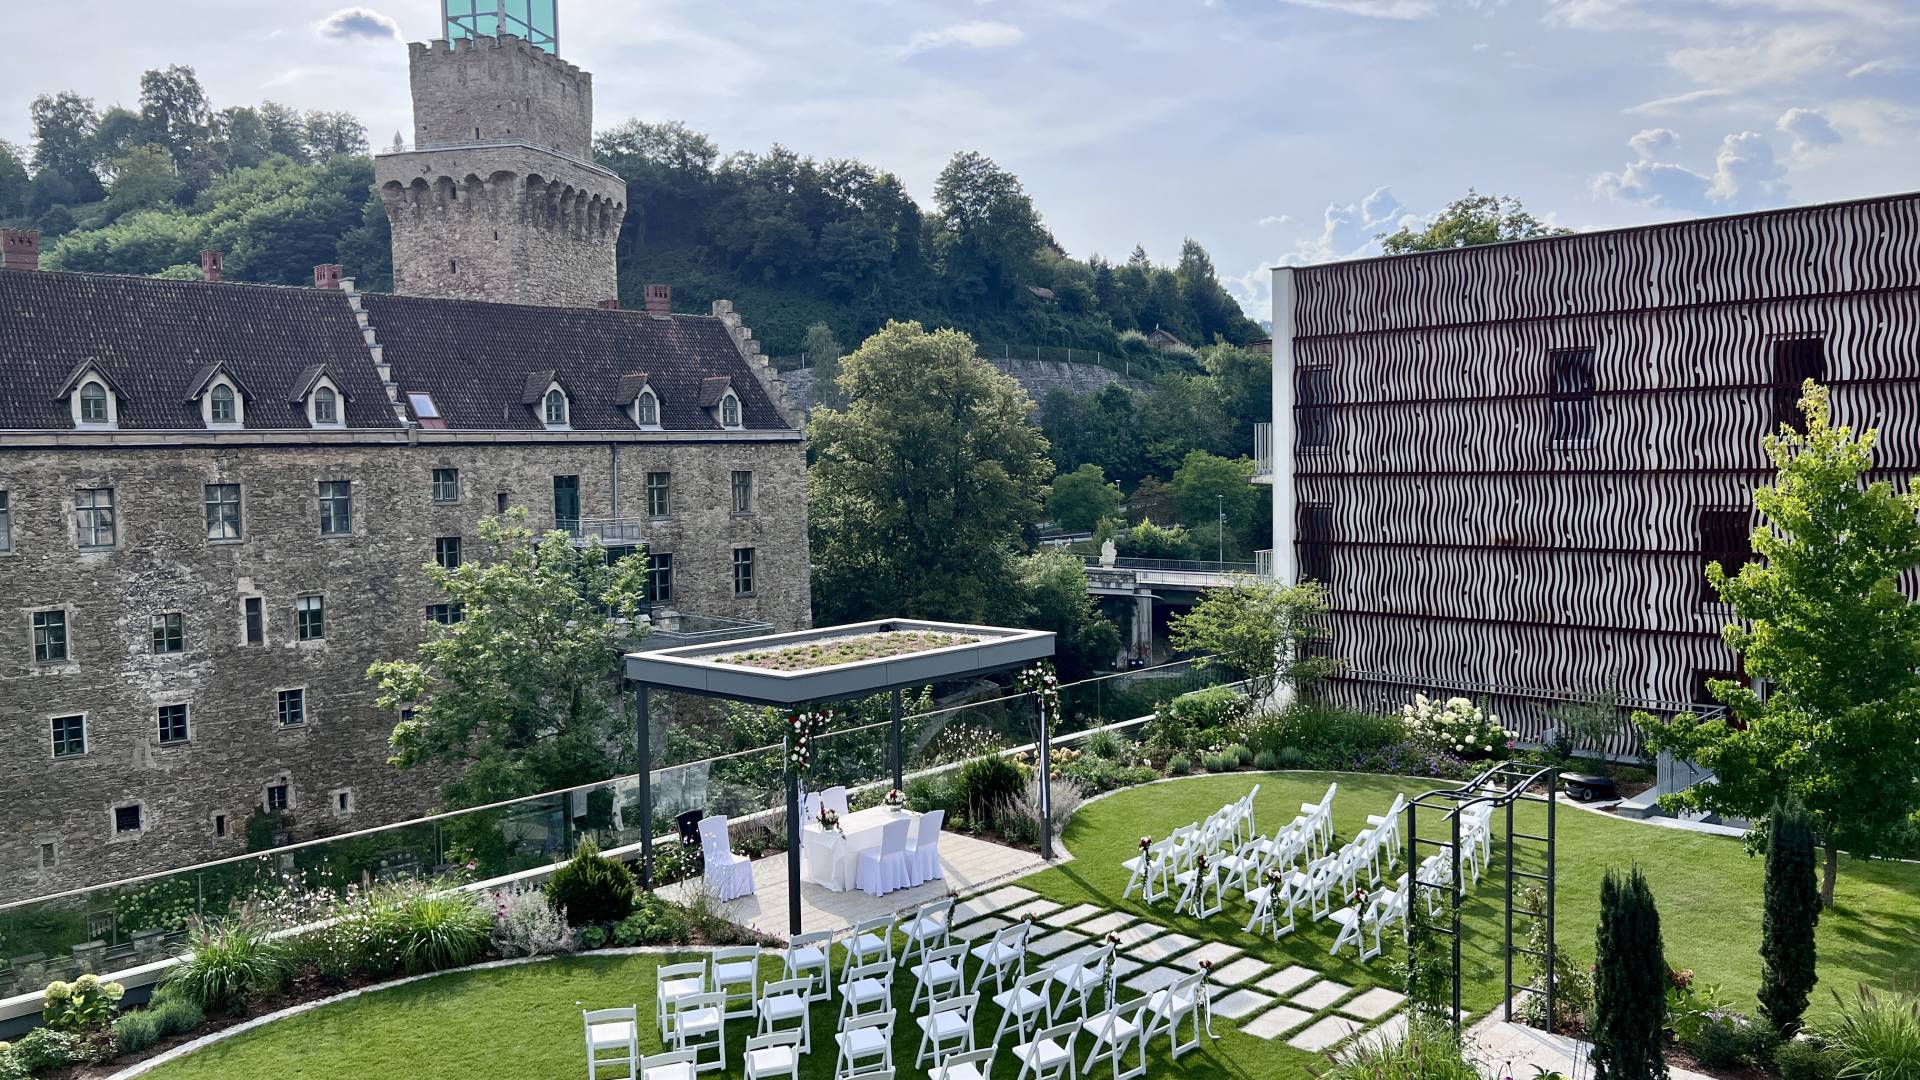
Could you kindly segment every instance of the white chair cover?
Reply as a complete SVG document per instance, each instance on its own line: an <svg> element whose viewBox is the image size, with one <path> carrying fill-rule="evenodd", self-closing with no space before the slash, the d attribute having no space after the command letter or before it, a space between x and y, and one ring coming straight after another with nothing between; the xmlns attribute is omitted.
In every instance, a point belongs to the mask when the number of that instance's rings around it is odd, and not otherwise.
<svg viewBox="0 0 1920 1080"><path fill-rule="evenodd" d="M728 819L722 815L703 818L699 825L699 830L705 866L705 880L719 901L728 901L753 894L754 886L750 861L731 852L729 846Z"/></svg>
<svg viewBox="0 0 1920 1080"><path fill-rule="evenodd" d="M848 789L843 786L834 786L819 793L819 797L824 806L833 810L843 818L850 815Z"/></svg>
<svg viewBox="0 0 1920 1080"><path fill-rule="evenodd" d="M925 813L919 818L917 834L909 845L908 850L913 885L917 886L931 880L944 878L939 855L939 840L944 821L944 809L936 809Z"/></svg>
<svg viewBox="0 0 1920 1080"><path fill-rule="evenodd" d="M911 820L904 818L889 822L883 828L880 848L861 853L856 876L856 886L871 896L880 896L913 885L911 864L907 854L907 841Z"/></svg>

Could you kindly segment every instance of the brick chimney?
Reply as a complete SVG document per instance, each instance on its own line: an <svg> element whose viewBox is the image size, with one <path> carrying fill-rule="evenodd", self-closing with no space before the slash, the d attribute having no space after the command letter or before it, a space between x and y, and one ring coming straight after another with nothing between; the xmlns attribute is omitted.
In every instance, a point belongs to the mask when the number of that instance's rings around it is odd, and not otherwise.
<svg viewBox="0 0 1920 1080"><path fill-rule="evenodd" d="M343 276L343 268L341 264L322 264L315 267L314 272L314 284L316 288L338 290Z"/></svg>
<svg viewBox="0 0 1920 1080"><path fill-rule="evenodd" d="M203 274L203 278L206 282L215 283L222 281L223 275L223 252L218 249L206 249L201 254L201 263Z"/></svg>
<svg viewBox="0 0 1920 1080"><path fill-rule="evenodd" d="M618 298L612 298L599 301L596 306L602 310L621 310L621 303Z"/></svg>
<svg viewBox="0 0 1920 1080"><path fill-rule="evenodd" d="M20 231L10 230L0 230L0 269L34 271L39 270L40 238L38 232L33 230Z"/></svg>
<svg viewBox="0 0 1920 1080"><path fill-rule="evenodd" d="M645 307L648 314L663 317L669 315L671 310L671 286L656 284L649 284L644 287Z"/></svg>

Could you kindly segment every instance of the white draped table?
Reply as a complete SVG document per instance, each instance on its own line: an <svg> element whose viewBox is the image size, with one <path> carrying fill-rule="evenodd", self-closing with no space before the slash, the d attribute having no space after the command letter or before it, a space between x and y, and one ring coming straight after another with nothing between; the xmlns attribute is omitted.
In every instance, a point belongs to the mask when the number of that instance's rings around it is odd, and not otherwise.
<svg viewBox="0 0 1920 1080"><path fill-rule="evenodd" d="M840 818L838 832L823 829L816 818L808 818L801 831L803 880L833 891L847 891L855 888L860 853L880 848L884 825L903 818L909 822L908 839L910 844L917 834L920 813L904 810L894 810L883 805L866 809Z"/></svg>

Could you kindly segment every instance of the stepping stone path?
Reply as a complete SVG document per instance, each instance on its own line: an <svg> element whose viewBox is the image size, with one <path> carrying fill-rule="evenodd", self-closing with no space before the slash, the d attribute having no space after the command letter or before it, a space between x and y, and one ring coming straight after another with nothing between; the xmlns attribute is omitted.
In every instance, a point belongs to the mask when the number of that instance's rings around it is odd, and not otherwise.
<svg viewBox="0 0 1920 1080"><path fill-rule="evenodd" d="M1287 1040L1288 1045L1308 1052L1319 1052L1327 1049L1350 1037L1363 1026L1360 1022L1340 1016L1326 1016Z"/></svg>
<svg viewBox="0 0 1920 1080"><path fill-rule="evenodd" d="M1085 935L1069 930L1063 930L1039 938L1028 945L1028 952L1039 957L1051 957L1056 954L1063 953L1072 948L1089 944L1089 940Z"/></svg>
<svg viewBox="0 0 1920 1080"><path fill-rule="evenodd" d="M1150 968L1126 981L1125 985L1130 989L1149 994L1169 986L1183 977L1183 973L1169 968Z"/></svg>
<svg viewBox="0 0 1920 1080"><path fill-rule="evenodd" d="M1271 1040L1306 1023L1312 1016L1311 1012L1283 1005L1262 1014L1240 1026L1242 1032L1259 1038Z"/></svg>
<svg viewBox="0 0 1920 1080"><path fill-rule="evenodd" d="M1376 1049L1395 1045L1405 1037L1408 1023L1408 1014L1404 1011L1393 1016L1384 1023L1361 1035L1338 1054L1344 1060L1365 1049Z"/></svg>
<svg viewBox="0 0 1920 1080"><path fill-rule="evenodd" d="M1405 995L1383 987L1378 987L1366 991L1352 1000L1338 1007L1338 1012L1364 1020L1376 1020L1400 1006L1405 1000Z"/></svg>
<svg viewBox="0 0 1920 1080"><path fill-rule="evenodd" d="M1174 964L1189 971L1199 971L1202 962L1210 962L1217 967L1239 954L1240 950L1236 947L1219 942L1211 942L1181 956Z"/></svg>
<svg viewBox="0 0 1920 1080"><path fill-rule="evenodd" d="M1024 888L1009 885L976 899L986 903L988 911L1004 910L1039 899L1038 894Z"/></svg>
<svg viewBox="0 0 1920 1080"><path fill-rule="evenodd" d="M1352 988L1330 980L1326 980L1314 984L1305 990L1295 994L1291 999L1292 1004L1318 1011L1324 1009L1348 994Z"/></svg>
<svg viewBox="0 0 1920 1080"><path fill-rule="evenodd" d="M1237 1020L1273 1003L1273 999L1267 996L1250 990L1241 989L1228 991L1213 999L1211 1008L1214 1015L1224 1018Z"/></svg>
<svg viewBox="0 0 1920 1080"><path fill-rule="evenodd" d="M1294 964L1271 976L1261 980L1257 985L1261 989L1279 996L1285 997L1317 978L1319 973L1314 969Z"/></svg>
<svg viewBox="0 0 1920 1080"><path fill-rule="evenodd" d="M1249 982L1269 968L1266 962L1253 957L1246 957L1215 969L1209 981L1220 986L1236 986Z"/></svg>
<svg viewBox="0 0 1920 1080"><path fill-rule="evenodd" d="M1134 947L1131 952L1134 957L1149 963L1156 963L1170 958L1198 944L1197 939L1182 934L1172 933L1164 933Z"/></svg>
<svg viewBox="0 0 1920 1080"><path fill-rule="evenodd" d="M1141 923L1119 932L1119 943L1123 951L1171 933L1166 928L1150 923Z"/></svg>
<svg viewBox="0 0 1920 1080"><path fill-rule="evenodd" d="M1131 974L1142 969L1145 965L1138 961L1127 957L1116 955L1112 962L1112 972L1115 979L1124 981Z"/></svg>
<svg viewBox="0 0 1920 1080"><path fill-rule="evenodd" d="M1118 931L1134 922L1136 917L1126 913L1114 912L1084 922L1077 927L1081 931L1095 935L1104 935Z"/></svg>
<svg viewBox="0 0 1920 1080"><path fill-rule="evenodd" d="M1060 905L1051 901L1036 900L1007 910L1001 913L1004 917L1016 921L1030 917L1036 920L1050 917L1052 913L1060 910Z"/></svg>
<svg viewBox="0 0 1920 1080"><path fill-rule="evenodd" d="M1009 920L995 916L988 916L955 928L951 932L954 938L970 942L982 940L1012 924Z"/></svg>
<svg viewBox="0 0 1920 1080"><path fill-rule="evenodd" d="M1056 926L1071 926L1092 918L1103 913L1105 909L1093 904L1081 904L1047 917L1049 924Z"/></svg>

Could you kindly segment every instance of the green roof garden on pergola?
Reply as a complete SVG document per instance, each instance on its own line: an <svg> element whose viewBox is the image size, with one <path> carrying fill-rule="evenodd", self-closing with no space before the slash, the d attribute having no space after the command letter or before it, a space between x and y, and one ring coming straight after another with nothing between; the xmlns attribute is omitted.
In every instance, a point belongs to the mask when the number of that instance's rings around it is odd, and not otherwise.
<svg viewBox="0 0 1920 1080"><path fill-rule="evenodd" d="M652 749L648 719L652 691L683 693L787 710L839 700L892 694L889 758L894 788L903 787L900 690L1013 670L1053 657L1054 633L1014 628L891 618L626 655L625 675L635 692L643 876L651 883L653 822ZM801 933L800 776L792 767L790 745L786 770L789 919L792 933ZM1044 760L1040 771L1043 806L1051 801ZM1051 838L1043 833L1042 852L1048 854ZM1044 756L1047 740L1043 731L1037 742Z"/></svg>

